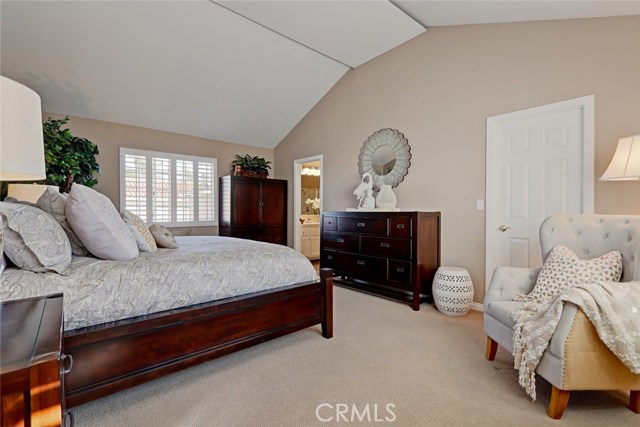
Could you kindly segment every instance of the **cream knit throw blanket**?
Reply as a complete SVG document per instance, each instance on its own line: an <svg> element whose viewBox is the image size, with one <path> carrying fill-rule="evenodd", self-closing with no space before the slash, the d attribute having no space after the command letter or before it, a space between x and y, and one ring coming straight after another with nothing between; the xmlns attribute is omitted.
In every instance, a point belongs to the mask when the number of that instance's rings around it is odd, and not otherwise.
<svg viewBox="0 0 640 427"><path fill-rule="evenodd" d="M633 373L640 374L640 281L622 283L612 282L603 282L577 285L566 289L547 303L527 303L511 315L516 322L513 337L514 346L515 368L519 369L519 383L535 401L535 371L560 319L565 301L579 306L594 325L601 340Z"/></svg>

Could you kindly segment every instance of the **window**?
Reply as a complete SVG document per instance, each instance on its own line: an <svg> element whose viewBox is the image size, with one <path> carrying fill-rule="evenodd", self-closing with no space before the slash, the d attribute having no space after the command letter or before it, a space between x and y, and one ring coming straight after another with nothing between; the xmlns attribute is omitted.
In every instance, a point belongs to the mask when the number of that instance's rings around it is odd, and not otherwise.
<svg viewBox="0 0 640 427"><path fill-rule="evenodd" d="M216 205L215 201L216 185L217 159L198 157L125 148L120 148L120 206L138 215L148 224L157 223L168 226L194 226L217 225Z"/></svg>

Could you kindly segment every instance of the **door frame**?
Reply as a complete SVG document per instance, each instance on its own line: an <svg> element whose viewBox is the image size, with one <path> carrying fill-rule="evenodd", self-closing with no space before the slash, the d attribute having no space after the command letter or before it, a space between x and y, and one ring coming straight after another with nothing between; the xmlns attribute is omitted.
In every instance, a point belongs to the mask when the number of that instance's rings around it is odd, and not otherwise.
<svg viewBox="0 0 640 427"><path fill-rule="evenodd" d="M323 194L324 190L323 179L323 154L317 155L294 160L293 165L293 171L294 175L293 184L293 214L292 218L293 222L294 238L293 246L295 250L300 251L301 225L298 219L301 202L301 168L302 164L314 161L320 161L320 189L319 193L320 197L320 211L322 214L323 208L323 203L324 199Z"/></svg>
<svg viewBox="0 0 640 427"><path fill-rule="evenodd" d="M507 123L524 119L537 117L546 114L578 109L582 111L582 203L582 213L593 213L594 207L594 94L577 98L513 112L487 118L485 189L486 204L485 219L485 290L488 288L494 268L493 254L495 245L494 230L498 214L494 208L494 200L498 197L491 186L497 153L496 142L500 126Z"/></svg>

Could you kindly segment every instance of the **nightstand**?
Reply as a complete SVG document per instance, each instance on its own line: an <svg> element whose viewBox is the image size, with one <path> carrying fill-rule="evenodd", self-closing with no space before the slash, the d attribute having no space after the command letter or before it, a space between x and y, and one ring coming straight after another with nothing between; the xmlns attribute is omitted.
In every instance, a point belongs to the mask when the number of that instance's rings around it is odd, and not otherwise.
<svg viewBox="0 0 640 427"><path fill-rule="evenodd" d="M0 302L0 367L2 427L9 426L61 426L64 406L61 351L63 328L63 302L62 294Z"/></svg>

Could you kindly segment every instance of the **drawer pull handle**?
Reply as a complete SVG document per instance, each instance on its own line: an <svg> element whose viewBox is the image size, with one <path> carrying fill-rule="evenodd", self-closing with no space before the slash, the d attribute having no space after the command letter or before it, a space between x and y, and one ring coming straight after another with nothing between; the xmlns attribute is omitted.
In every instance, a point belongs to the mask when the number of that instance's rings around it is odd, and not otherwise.
<svg viewBox="0 0 640 427"><path fill-rule="evenodd" d="M388 248L390 247L389 243L380 243L380 246L384 248Z"/></svg>
<svg viewBox="0 0 640 427"><path fill-rule="evenodd" d="M397 228L400 229L404 229L405 227L405 225L403 224L397 224Z"/></svg>
<svg viewBox="0 0 640 427"><path fill-rule="evenodd" d="M61 370L64 375L68 374L72 369L73 367L73 359L72 355L62 354L61 357L62 362L62 366ZM66 362L68 359L68 368Z"/></svg>
<svg viewBox="0 0 640 427"><path fill-rule="evenodd" d="M365 261L359 260L357 262L358 265L365 265Z"/></svg>
<svg viewBox="0 0 640 427"><path fill-rule="evenodd" d="M366 225L366 223L362 222L358 222L357 225L359 227L365 227Z"/></svg>
<svg viewBox="0 0 640 427"><path fill-rule="evenodd" d="M398 267L397 270L397 272L403 273L405 270L404 268L400 267Z"/></svg>
<svg viewBox="0 0 640 427"><path fill-rule="evenodd" d="M339 243L344 243L344 239L340 238L338 238L337 241Z"/></svg>

